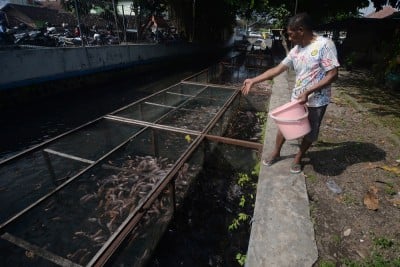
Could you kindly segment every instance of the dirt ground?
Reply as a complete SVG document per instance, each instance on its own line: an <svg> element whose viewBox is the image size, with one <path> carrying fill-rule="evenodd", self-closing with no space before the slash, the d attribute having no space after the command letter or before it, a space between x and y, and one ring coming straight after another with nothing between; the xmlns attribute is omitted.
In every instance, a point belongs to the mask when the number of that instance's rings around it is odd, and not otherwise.
<svg viewBox="0 0 400 267"><path fill-rule="evenodd" d="M314 266L400 266L400 91L390 90L374 84L370 74L366 71L355 70L350 72L340 69L340 75L333 87L333 96L321 127L320 139L309 151L304 160L304 171L310 202L310 212L314 224L315 234L319 255L319 259ZM339 193L334 193L327 185L338 185Z"/></svg>

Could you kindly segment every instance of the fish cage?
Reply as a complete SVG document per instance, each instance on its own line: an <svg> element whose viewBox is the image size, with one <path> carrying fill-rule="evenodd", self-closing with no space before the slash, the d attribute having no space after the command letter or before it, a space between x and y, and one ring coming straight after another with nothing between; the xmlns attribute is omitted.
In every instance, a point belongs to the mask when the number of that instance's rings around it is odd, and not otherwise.
<svg viewBox="0 0 400 267"><path fill-rule="evenodd" d="M257 50L259 51L255 51L252 53L248 53L246 56L244 64L247 68L259 68L266 69L272 66L274 62L273 58L271 53L266 53L261 50ZM271 50L266 50L269 51Z"/></svg>
<svg viewBox="0 0 400 267"><path fill-rule="evenodd" d="M192 82L207 83L224 85L235 86L241 86L244 80L248 78L257 76L267 70L268 68L273 66L273 62L272 58L267 55L263 54L255 54L249 53L245 55L240 54L225 60L185 79L183 81Z"/></svg>
<svg viewBox="0 0 400 267"><path fill-rule="evenodd" d="M253 53L249 53L245 55L239 54L201 71L183 80L182 82L198 84L216 84L226 86L231 86L241 88L245 79L257 76L266 71L273 63L268 55ZM263 112L269 109L269 101L268 101L272 91L272 81L266 81L262 83L253 85L251 91L246 95L241 97L240 105L239 109L254 112L252 113ZM236 108L225 110L226 114L223 116L227 118L225 122L229 122L233 116L237 118L242 115L244 120L252 120L252 117L246 118L246 114L233 114L233 110L236 112L239 108L235 107ZM211 131L213 135L217 132L222 132L217 128L221 126L217 123ZM226 138L228 133L223 133ZM255 59L257 62L253 62ZM224 126L222 129L226 129Z"/></svg>
<svg viewBox="0 0 400 267"><path fill-rule="evenodd" d="M260 151L263 144L224 137L224 133L229 126L230 121L243 101L238 87L198 82L183 81L122 108L0 162L1 211L0 216L0 262L5 266L118 266L126 265L141 266L149 257L172 217L202 167L207 151L211 148L204 149L205 140L243 146Z"/></svg>

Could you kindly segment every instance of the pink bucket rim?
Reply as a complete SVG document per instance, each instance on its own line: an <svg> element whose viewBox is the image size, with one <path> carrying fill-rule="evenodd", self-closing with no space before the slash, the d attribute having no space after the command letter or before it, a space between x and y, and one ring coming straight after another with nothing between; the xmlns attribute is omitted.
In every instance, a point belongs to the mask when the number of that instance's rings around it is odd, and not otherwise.
<svg viewBox="0 0 400 267"><path fill-rule="evenodd" d="M287 103L276 108L270 112L269 111L269 116L275 120L277 121L284 122L298 122L308 117L308 110L306 105L301 105L305 110L305 114L299 117L294 119L284 118L280 118L274 115L285 110L289 109L294 106L299 105L300 100L296 100Z"/></svg>
<svg viewBox="0 0 400 267"><path fill-rule="evenodd" d="M277 113L290 108L294 106L299 105L300 100L293 100L295 101L288 102L283 105L282 105L278 107L277 107L271 111L269 112L272 113Z"/></svg>

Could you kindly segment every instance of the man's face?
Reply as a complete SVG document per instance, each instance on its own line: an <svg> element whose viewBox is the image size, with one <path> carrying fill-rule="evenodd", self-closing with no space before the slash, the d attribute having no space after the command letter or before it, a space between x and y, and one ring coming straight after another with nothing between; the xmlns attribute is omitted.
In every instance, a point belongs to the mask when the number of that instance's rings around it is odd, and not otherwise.
<svg viewBox="0 0 400 267"><path fill-rule="evenodd" d="M287 29L287 33L290 41L294 44L296 45L298 44L302 44L303 37L304 33L302 28L301 27L296 29L289 28Z"/></svg>

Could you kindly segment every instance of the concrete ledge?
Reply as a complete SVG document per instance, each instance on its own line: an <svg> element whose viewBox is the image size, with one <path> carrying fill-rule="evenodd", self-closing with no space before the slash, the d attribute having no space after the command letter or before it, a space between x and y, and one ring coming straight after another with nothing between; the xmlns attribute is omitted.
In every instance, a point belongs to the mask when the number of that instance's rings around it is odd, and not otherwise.
<svg viewBox="0 0 400 267"><path fill-rule="evenodd" d="M314 229L310 217L309 204L304 174L290 174L289 169L299 144L295 139L284 144L281 155L283 159L270 167L262 166L260 171L251 233L245 266L250 267L272 266L289 267L311 266L319 258L314 236ZM288 83L288 73L285 72L274 79L269 108L271 110L289 101L291 90ZM277 127L274 121L268 118L262 158L266 158L274 148Z"/></svg>

